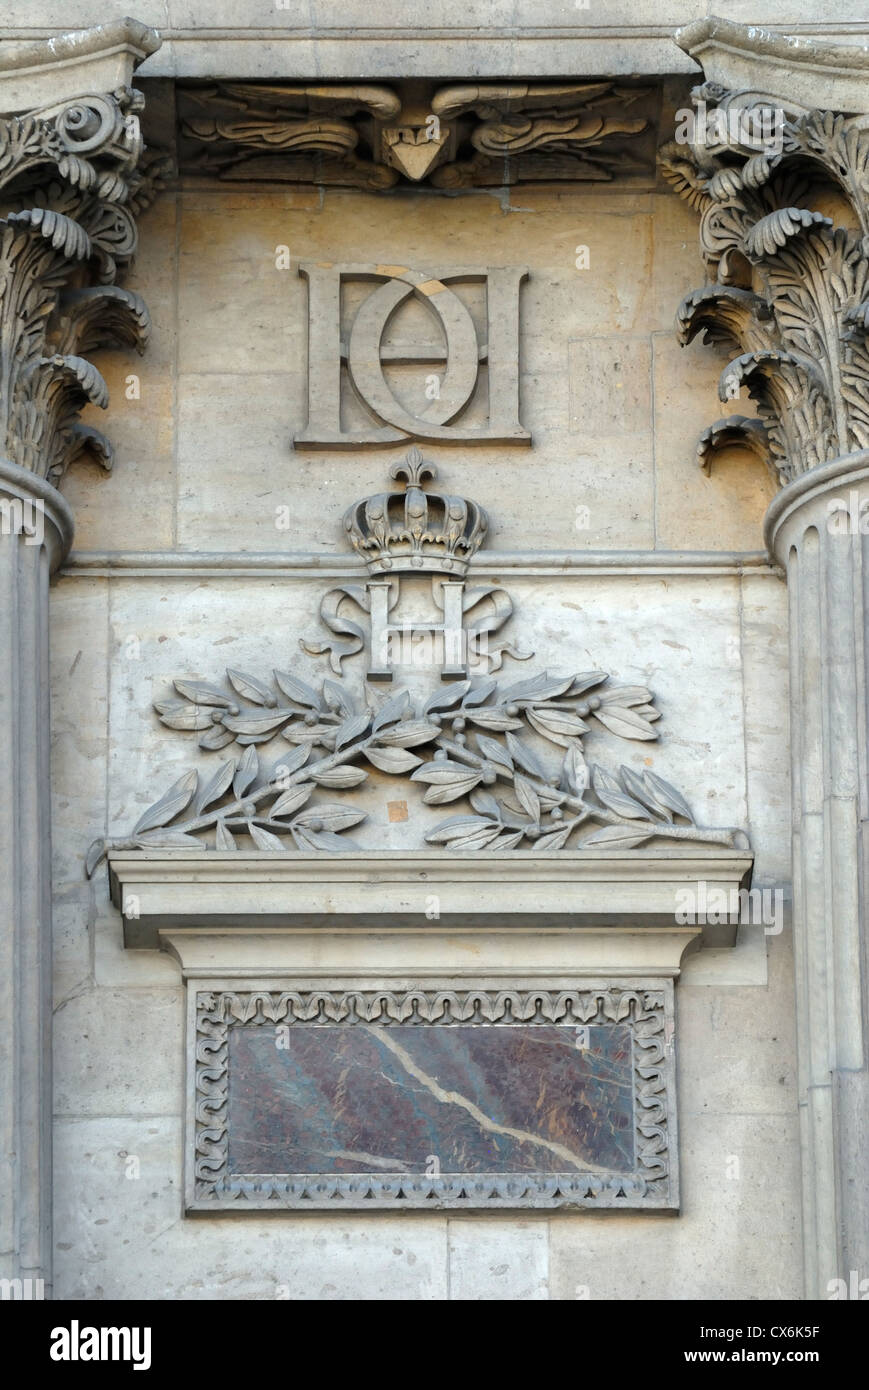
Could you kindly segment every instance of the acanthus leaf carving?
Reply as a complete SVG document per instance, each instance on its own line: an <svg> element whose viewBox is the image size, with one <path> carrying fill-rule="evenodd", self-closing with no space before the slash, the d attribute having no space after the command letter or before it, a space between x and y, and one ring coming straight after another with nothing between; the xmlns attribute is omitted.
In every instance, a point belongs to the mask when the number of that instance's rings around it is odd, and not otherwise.
<svg viewBox="0 0 869 1390"><path fill-rule="evenodd" d="M720 377L719 395L724 402L737 401L743 386L758 406L756 420L736 413L705 430L698 447L698 458L708 472L717 449L739 443L767 462L781 486L814 466L865 447L869 438L869 318L865 310L869 294L869 138L862 118L826 111L795 109L769 95L731 92L707 82L692 93L698 115L693 141L667 144L659 155L663 173L678 193L700 212L700 246L712 283L685 298L677 314L677 331L683 344L703 329L706 341L735 347L737 355ZM846 198L854 226L840 226L813 205L817 191L834 187ZM768 132L760 144L745 133L753 127Z"/></svg>
<svg viewBox="0 0 869 1390"><path fill-rule="evenodd" d="M87 452L105 467L111 466L112 448L102 433L78 420L78 412L88 402L104 409L109 401L105 382L85 355L103 346L144 348L150 328L143 299L113 284L132 259L137 241L135 214L146 204L165 169L165 158L144 155L138 115L145 99L131 86L121 85L108 92L86 92L0 119L0 184L8 211L0 220L0 451L12 461L56 483L76 457ZM126 45L136 62L159 45L156 34L142 26L124 20L87 40L96 54L102 41ZM54 55L47 45L46 67Z"/></svg>

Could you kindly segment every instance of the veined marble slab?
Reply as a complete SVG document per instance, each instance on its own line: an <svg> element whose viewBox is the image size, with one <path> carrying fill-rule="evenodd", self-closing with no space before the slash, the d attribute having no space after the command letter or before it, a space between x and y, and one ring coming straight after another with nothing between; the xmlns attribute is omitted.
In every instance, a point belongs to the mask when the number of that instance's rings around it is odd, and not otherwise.
<svg viewBox="0 0 869 1390"><path fill-rule="evenodd" d="M434 989L403 991L202 990L195 995L188 1185L188 1211L401 1207L452 1208L604 1206L673 1208L678 1205L672 1041L672 983L661 979L590 985L581 989Z"/></svg>

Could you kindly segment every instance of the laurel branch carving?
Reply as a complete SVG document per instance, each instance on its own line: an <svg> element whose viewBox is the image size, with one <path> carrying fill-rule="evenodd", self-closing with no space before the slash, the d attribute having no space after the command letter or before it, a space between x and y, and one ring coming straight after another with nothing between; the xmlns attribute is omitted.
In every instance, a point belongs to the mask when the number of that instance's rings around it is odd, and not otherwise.
<svg viewBox="0 0 869 1390"><path fill-rule="evenodd" d="M583 737L598 727L626 740L655 741L658 712L646 687L609 685L610 677L601 670L567 675L542 674L502 686L493 677L455 682L440 688L418 708L403 689L375 708L370 687L356 697L347 683L325 679L319 689L288 672L274 671L272 682L230 668L225 687L187 678L174 681L177 698L156 702L160 721L169 728L199 734L199 747L208 752L236 743L245 749L201 778L196 768L184 773L140 819L128 837L92 843L86 861L91 874L108 849L195 848L238 849L240 837L251 848L274 853L354 850L360 847L341 833L365 821L365 813L353 805L319 801L318 791L349 791L367 780L368 768L408 778L425 788L423 801L432 806L466 800L469 809L438 824L425 838L452 851L500 851L532 846L536 852L592 848L630 849L652 841L691 841L728 846L747 843L740 829L700 827L682 793L658 775L622 766L617 776L584 759ZM292 747L267 768L262 765L256 747L278 738ZM538 740L563 750L557 765L537 751Z"/></svg>

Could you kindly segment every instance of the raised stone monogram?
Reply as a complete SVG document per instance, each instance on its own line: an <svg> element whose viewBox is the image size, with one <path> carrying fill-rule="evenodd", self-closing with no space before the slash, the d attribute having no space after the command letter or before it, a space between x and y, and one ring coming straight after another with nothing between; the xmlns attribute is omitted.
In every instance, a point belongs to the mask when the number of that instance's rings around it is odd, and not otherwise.
<svg viewBox="0 0 869 1390"><path fill-rule="evenodd" d="M444 443L530 445L531 437L519 420L519 351L518 328L519 289L528 272L524 267L421 269L382 264L324 265L302 262L299 272L307 279L309 300L308 419L305 429L294 437L296 448L334 448L392 444L411 439ZM413 409L399 400L386 371L410 363L445 365L443 373L427 370L420 407ZM392 336L393 319L400 331L400 311L413 300L422 305L433 320L436 336L425 341ZM485 297L485 331L480 333L458 286L482 285ZM346 313L347 288L361 283L373 286L353 315ZM342 411L354 396L369 418L352 425L342 424ZM487 408L480 419L480 398L484 384Z"/></svg>

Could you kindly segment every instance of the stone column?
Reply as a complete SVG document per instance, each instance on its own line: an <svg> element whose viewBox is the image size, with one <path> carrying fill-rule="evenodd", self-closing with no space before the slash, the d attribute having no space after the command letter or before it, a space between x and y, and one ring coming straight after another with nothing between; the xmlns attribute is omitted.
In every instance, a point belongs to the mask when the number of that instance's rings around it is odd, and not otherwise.
<svg viewBox="0 0 869 1390"><path fill-rule="evenodd" d="M709 426L698 444L699 461L709 470L720 445L742 444L766 463L780 487L765 520L766 543L787 576L790 620L790 697L796 1019L801 1117L806 1298L854 1297L869 1273L869 1068L869 888L866 825L869 814L869 706L867 702L867 604L869 593L869 185L864 174L869 160L869 56L863 49L813 45L718 20L705 20L682 30L676 39L703 67L706 81L693 92L694 113L681 112L676 140L662 151L663 173L701 214L700 243L710 281L681 305L676 325L684 343L698 332L737 351L719 380L722 401L736 401L744 389L758 409L753 418L736 412ZM815 210L814 183L824 191L836 221Z"/></svg>
<svg viewBox="0 0 869 1390"><path fill-rule="evenodd" d="M0 1002L0 1052L2 1151L0 1227L5 1277L49 1281L51 1247L51 868L48 676L48 578L67 553L73 532L71 511L58 492L34 473L0 460L0 765L4 770L0 815Z"/></svg>
<svg viewBox="0 0 869 1390"><path fill-rule="evenodd" d="M867 668L869 550L869 451L861 451L805 472L777 495L766 517L766 540L787 575L789 606L793 877L801 1128L804 1157L804 1232L808 1291L816 1297L829 1297L829 1281L843 1279L848 1289L869 1275L869 1071L867 1067L867 959L869 814Z"/></svg>
<svg viewBox="0 0 869 1390"><path fill-rule="evenodd" d="M102 345L145 345L149 324L144 303L115 283L136 250L136 212L147 203L153 183L143 153L137 115L142 97L129 86L134 66L159 46L154 32L128 20L43 43L15 45L0 60L0 156L0 764L3 770L0 823L0 1278L22 1281L11 1289L14 1297L51 1297L51 1119L51 840L49 759L48 596L50 577L68 552L73 535L73 514L55 486L75 458L88 451L110 467L111 447L103 435L77 418L84 403L106 406L109 394L98 371L82 354Z"/></svg>

